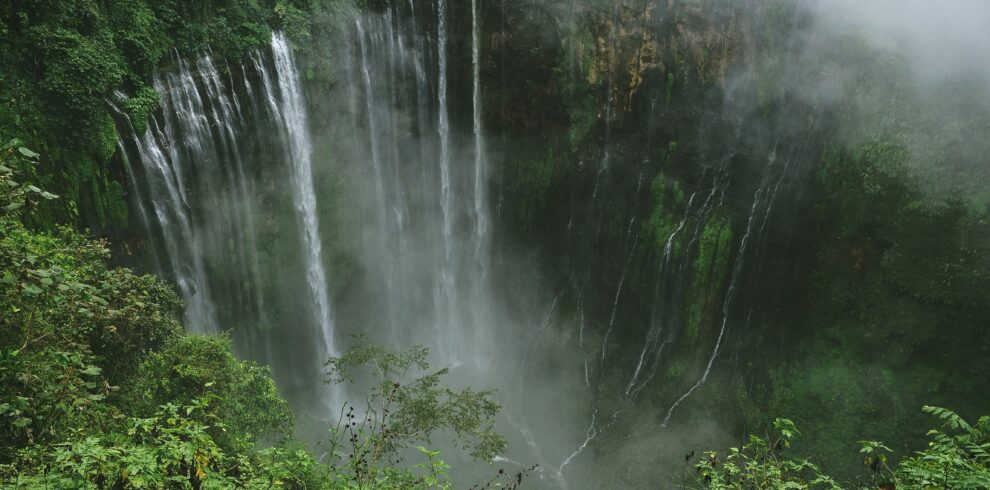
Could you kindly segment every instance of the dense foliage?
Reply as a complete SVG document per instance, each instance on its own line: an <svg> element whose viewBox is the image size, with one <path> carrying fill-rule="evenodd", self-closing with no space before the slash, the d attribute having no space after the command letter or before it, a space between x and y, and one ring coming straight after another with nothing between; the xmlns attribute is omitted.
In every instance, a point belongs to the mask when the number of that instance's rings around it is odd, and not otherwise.
<svg viewBox="0 0 990 490"><path fill-rule="evenodd" d="M853 468L846 455L850 438L886 438L899 452L925 444L920 432L906 434L905 427L924 427L927 422L916 406L927 403L956 407L967 417L975 418L986 401L986 385L971 381L988 379L990 367L984 361L990 352L985 330L990 304L980 292L990 286L990 212L986 198L986 138L977 135L990 127L990 112L971 109L983 106L983 92L971 90L969 74L949 74L932 78L916 75L910 54L873 47L856 34L845 34L826 45L803 48L829 67L818 73L841 88L819 111L824 129L818 140L808 184L815 193L814 225L795 229L807 230L815 255L806 297L807 310L799 314L807 328L779 327L791 349L765 385L765 411L788 414L804 431L815 435L815 447L797 451L804 456L819 455L821 464ZM837 67L856 70L855 82L838 80Z"/></svg>
<svg viewBox="0 0 990 490"><path fill-rule="evenodd" d="M15 171L35 166L37 154L14 142L1 149L0 172L3 212L0 218L0 301L2 332L0 345L0 477L5 482L22 488L167 488L181 482L223 487L234 482L248 486L268 486L284 464L299 464L310 457L278 446L261 454L256 445L262 438L284 443L291 430L292 416L264 368L232 358L226 339L185 336L173 316L180 303L174 292L152 276L137 276L127 270L106 267L107 246L65 227L43 232L32 232L21 223L22 213L53 197L33 186L18 184Z"/></svg>
<svg viewBox="0 0 990 490"><path fill-rule="evenodd" d="M936 70L909 47L875 42L884 33L831 21L820 11L855 18L856 12L828 2L597 2L546 1L557 25L511 1L498 31L497 68L490 70L492 122L513 145L499 171L505 231L543 252L562 287L577 289L561 306L573 325L616 325L618 342L634 346L622 354L634 360L660 303L656 277L674 261L684 273L671 288L685 292L661 318L666 332L678 329L663 354L666 363L640 401L642 410L663 412L702 375L724 325L726 340L708 379L673 415L689 427L738 416L735 428L757 433L773 430L773 414L786 414L813 439L793 450L793 455L812 458L836 478L852 479L860 469L849 453L850 440L884 439L901 454L922 446L927 419L916 407L928 403L954 407L972 420L986 404L990 339L987 334L990 240L987 152L986 73L971 70ZM674 233L685 216L694 216L712 181L712 169L724 164L729 174L724 206L711 213L700 233ZM601 456L624 470L648 474L649 455ZM729 279L741 261L736 300L723 310ZM768 175L774 181L772 205L754 199ZM752 213L758 223L745 254L737 257ZM634 434L643 430L638 419L625 429ZM961 60L973 49L958 45ZM694 209L685 210L695 191Z"/></svg>
<svg viewBox="0 0 990 490"><path fill-rule="evenodd" d="M0 98L6 110L0 112L0 134L19 135L43 156L39 183L66 196L60 206L54 207L50 216L35 216L47 223L76 221L100 230L125 228L129 224L122 183L123 169L113 163L118 135L109 102L119 103L140 130L158 103L157 95L149 85L152 73L163 64L174 62L176 56L210 52L216 56L237 60L269 42L273 28L284 28L290 36L315 49L323 45L311 42L311 24L324 30L336 24L351 3L347 0L226 0L211 3L191 0L38 1L14 0L0 6Z"/></svg>
<svg viewBox="0 0 990 490"><path fill-rule="evenodd" d="M809 23L800 12L769 0L765 20L750 19L748 10L732 11L751 24L744 34L697 13L693 2L657 2L656 15L635 14L626 1L545 2L547 15L533 15L530 2L500 2L501 14L486 11L491 50L484 67L487 129L516 144L495 172L507 216L500 225L516 239L546 247L562 277L594 277L604 306L582 296L589 313L606 319L619 300L613 289L633 263L617 325L651 308L654 270L694 191L705 190L711 177L699 168L728 154L738 170L725 206L703 224L683 285L684 341L641 402L652 408L670 406L669 396L708 359L697 357L713 345L727 283L753 192L747 174L762 172L763 156L778 147L799 147L791 200L777 203L791 218L766 215L767 237L751 261L768 263L751 277L754 326L732 322L734 374L708 383L717 413L736 408L747 427L780 431L778 440L755 439L721 460L710 454L698 467L713 488L834 486L811 462L778 456L796 432L788 422L768 419L767 413L787 413L815 442L792 450L846 481L857 470L848 457L850 438L886 439L901 454L924 442L904 430L925 422L915 408L921 401L959 407L963 415L986 399L990 270L990 212L985 159L990 118L982 109L980 81L961 78L918 83L910 62L847 34L821 50L797 45ZM391 456L425 443L431 430L454 430L479 457L488 458L503 444L485 423L496 408L486 393L449 391L434 372L395 387L402 373L388 369L378 378L365 416L331 433L336 469L318 464L289 440L293 420L264 368L234 359L226 339L185 337L173 316L180 303L172 290L153 278L106 266L107 245L56 223L87 224L103 235L129 226L122 170L113 163L119 137L108 101L119 104L140 130L159 102L149 76L176 57L204 53L235 60L269 41L271 28L281 28L296 42L307 89L333 86L331 52L344 23L364 1L328 0L70 0L14 0L0 5L0 135L23 135L0 148L0 186L0 477L24 486L164 487L174 484L229 486L413 485L425 481L444 486L444 464L424 446L426 466L409 471L390 468ZM881 443L863 444L877 486L985 488L987 425L931 408L952 427L931 434L929 449L888 468ZM420 370L423 352L390 353L366 346L330 362L334 377L371 363ZM745 139L721 126L728 111L746 122ZM593 239L577 241L562 229L576 217ZM625 260L632 230L636 235L639 256ZM314 125L332 120L333 108L322 107ZM29 181L60 194L62 199L19 181ZM728 95L746 108L724 106ZM765 275L772 268L786 269L788 275ZM632 328L615 335L641 338Z"/></svg>
<svg viewBox="0 0 990 490"><path fill-rule="evenodd" d="M926 448L892 466L888 464L888 456L892 451L880 441L860 441L863 462L870 476L857 485L840 484L834 479L826 475L808 459L798 459L784 455L799 432L789 419L776 419L774 423L775 436L767 438L751 436L744 446L730 449L724 456L714 451L706 452L695 466L698 481L704 488L714 490L770 489L812 489L835 490L843 488L912 489L982 489L990 487L990 417L982 417L974 426L952 411L935 407L925 407L923 411L938 418L943 428L928 431L929 442Z"/></svg>
<svg viewBox="0 0 990 490"><path fill-rule="evenodd" d="M343 382L356 368L373 364L383 369L360 426L352 406L330 433L331 464L318 464L308 452L292 442L293 417L269 375L269 369L233 358L227 338L185 335L174 317L181 304L173 290L152 276L138 276L127 270L107 267L107 246L66 227L40 232L29 230L21 220L41 202L57 197L34 186L18 183L18 175L36 165L38 155L14 140L0 151L0 332L0 483L18 488L411 488L449 488L446 466L437 452L423 447L434 435L450 429L476 458L488 460L504 448L504 441L492 431L492 418L499 408L488 392L454 391L441 384L446 370L427 372L426 349L417 348L401 354L366 345L330 361L332 382ZM397 459L400 450L416 445L425 462L402 468ZM521 474L492 479L492 486L521 479Z"/></svg>

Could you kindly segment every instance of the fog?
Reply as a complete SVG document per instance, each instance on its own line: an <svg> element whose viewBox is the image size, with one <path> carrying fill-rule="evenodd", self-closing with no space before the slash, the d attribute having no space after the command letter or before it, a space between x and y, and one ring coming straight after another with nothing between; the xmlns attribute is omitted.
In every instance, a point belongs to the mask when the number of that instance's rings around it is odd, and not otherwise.
<svg viewBox="0 0 990 490"><path fill-rule="evenodd" d="M930 81L967 72L976 72L984 76L990 75L990 38L985 31L990 19L990 4L976 0L954 0L943 2L934 2L919 0L882 0L863 2L852 0L829 0L806 2L826 28L839 30L846 29L866 38L875 48L892 51L910 60L916 76Z"/></svg>
<svg viewBox="0 0 990 490"><path fill-rule="evenodd" d="M932 193L979 186L987 168L945 176L929 157L934 150L924 131L954 122L959 107L940 107L940 100L965 101L974 94L932 89L944 81L976 83L990 100L990 2L814 0L782 7L787 21L767 18L767 2L729 3L689 11L697 17L730 11L735 15L675 29L703 31L695 39L739 44L709 96L682 90L713 107L675 113L661 60L629 77L642 85L621 86L633 33L646 32L640 45L663 50L673 3L657 0L638 18L630 2L615 2L605 14L597 2L568 2L567 19L552 18L552 25L587 26L602 18L628 23L579 47L599 58L573 60L586 83L592 63L607 65L607 82L592 90L594 136L575 144L572 181L550 182L545 199L567 195L573 209L553 216L570 255L533 246L542 230L522 232L500 206L510 161L532 143L485 127L495 88L481 85L514 73L481 74L509 66L496 59L494 36L479 32L486 16L496 19L495 2L481 2L479 17L446 17L437 11L445 2L422 2L349 17L339 44L324 56L334 61L334 84L306 83L278 43L224 69L180 65L157 89L167 96L161 134L126 140L132 160L142 162L141 214L158 217L147 232L165 245L158 259L181 286L192 324L214 323L232 333L241 355L271 365L283 391L293 401L303 432L318 433L343 403L363 400L361 389L324 389L319 359L348 349L357 334L390 347L428 346L436 367L449 366L453 385L495 390L504 410L498 423L510 446L493 467L537 468L529 477L533 488L594 488L606 481L617 487L692 481L688 453L741 442L750 414L732 413L731 396L753 396L736 371L747 359L745 336L776 320L760 293L773 288L774 254L799 226L788 213L810 206L809 188L822 153L808 144L831 116L838 141L854 144L894 131L881 116L894 101L917 113L919 131L904 135L914 167L942 177L927 187ZM701 119L679 142L692 150L668 182L659 165L679 157L672 127L692 117ZM892 66L886 77L912 99L897 102L885 91L861 89L861 76ZM199 181L186 185L169 171L205 161L233 171L194 172ZM462 479L482 479L492 467L478 470L447 447ZM698 263L723 267L714 283L698 285L691 274ZM785 39L761 40L762 26L775 21L788 25ZM690 288L700 288L705 307L689 313ZM622 113L612 93L627 89L631 107ZM170 152L168 142L184 137L201 143ZM562 32L554 49L583 42ZM981 152L977 135L958 146ZM497 40L523 36L506 27ZM909 71L887 60L908 59ZM652 111L641 126L633 116Z"/></svg>

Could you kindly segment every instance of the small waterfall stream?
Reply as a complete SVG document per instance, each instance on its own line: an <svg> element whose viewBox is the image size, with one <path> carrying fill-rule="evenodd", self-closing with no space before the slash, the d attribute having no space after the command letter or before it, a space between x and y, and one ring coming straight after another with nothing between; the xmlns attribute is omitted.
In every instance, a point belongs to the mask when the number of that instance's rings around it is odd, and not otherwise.
<svg viewBox="0 0 990 490"><path fill-rule="evenodd" d="M736 288L742 273L747 250L750 242L758 212L762 209L767 217L771 211L772 195L770 187L770 175L769 171L764 176L755 194L744 233L739 243L730 275L727 289L723 299L718 336L702 375L689 389L673 402L667 411L661 423L661 428L666 428L674 412L679 406L708 380L714 363L721 351L729 325L731 309L737 293ZM772 170L776 160L776 154L772 153L768 159L767 170Z"/></svg>

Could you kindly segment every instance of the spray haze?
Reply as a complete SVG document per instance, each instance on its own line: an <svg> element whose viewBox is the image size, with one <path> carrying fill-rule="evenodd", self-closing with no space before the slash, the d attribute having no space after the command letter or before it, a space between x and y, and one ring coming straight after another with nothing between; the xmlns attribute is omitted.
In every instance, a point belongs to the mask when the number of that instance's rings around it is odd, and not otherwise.
<svg viewBox="0 0 990 490"><path fill-rule="evenodd" d="M917 76L935 79L971 71L990 76L987 66L990 62L990 40L984 31L990 19L990 5L976 0L957 0L946 2L928 2L919 0L858 2L849 0L816 1L810 4L816 15L828 22L854 30L878 48L895 51L909 59Z"/></svg>
<svg viewBox="0 0 990 490"><path fill-rule="evenodd" d="M731 444L767 425L768 411L786 405L774 391L794 389L781 379L804 366L792 351L815 343L816 304L825 302L819 281L848 265L851 289L869 280L867 261L896 260L891 239L865 236L905 214L881 215L840 202L829 174L852 168L842 186L863 185L874 206L920 189L934 211L916 221L931 222L949 193L959 193L970 209L987 209L986 133L990 96L990 5L983 2L878 1L738 2L552 0L543 5L514 0L373 2L340 16L327 51L296 49L283 33L243 61L174 58L154 79L164 104L141 135L127 122L121 143L136 196L132 208L146 228L160 272L175 279L186 302L186 321L204 333L231 331L240 354L268 364L307 427L323 427L329 408L362 394L323 388L321 361L347 348L354 334L391 347L428 346L437 366L450 366L454 384L496 390L504 409L498 424L511 444L495 464L524 468L538 463L530 484L537 488L654 488L657 482L695 484L689 453ZM309 72L315 60L330 65L330 84ZM822 345L847 338L829 331ZM894 358L880 346L877 364Z"/></svg>

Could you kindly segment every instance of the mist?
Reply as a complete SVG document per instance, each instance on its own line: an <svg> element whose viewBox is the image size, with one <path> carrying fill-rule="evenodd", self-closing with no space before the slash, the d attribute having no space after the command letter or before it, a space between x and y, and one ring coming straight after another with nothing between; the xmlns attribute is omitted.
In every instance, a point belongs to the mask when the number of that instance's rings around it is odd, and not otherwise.
<svg viewBox="0 0 990 490"><path fill-rule="evenodd" d="M983 2L966 0L936 3L915 0L863 2L837 0L831 1L809 2L809 6L820 21L840 32L845 28L865 38L876 48L895 52L909 60L916 76L927 81L933 81L974 71L984 77L989 75L987 66L990 61L990 41L983 31L983 27L990 21L990 6Z"/></svg>
<svg viewBox="0 0 990 490"><path fill-rule="evenodd" d="M880 372L877 383L864 383L863 411L883 409L888 380L935 335L927 320L961 304L968 319L981 317L980 300L922 296L940 284L929 269L873 280L884 265L922 263L911 254L929 244L897 246L903 236L935 236L933 221L987 211L986 121L990 120L990 3L963 0L943 5L922 1L692 2L560 1L544 8L517 1L441 2L382 3L343 16L323 50L294 52L281 33L246 59L204 63L177 59L155 79L164 103L147 135L126 134L120 143L138 167L132 209L140 210L160 273L175 280L187 304L186 322L231 332L240 356L267 364L298 415L301 436L313 444L342 404L362 401L362 389L324 387L322 360L354 345L358 336L389 347L428 346L434 367L451 367L451 384L495 391L502 407L498 428L510 443L505 454L479 470L448 445L459 481L481 480L493 467L536 468L526 478L532 488L639 488L696 483L692 466L705 449L722 449L766 431L777 410L792 409L818 430L830 423L814 400L838 400L828 376L854 380L862 372ZM866 320L820 314L851 311L858 289L878 291L890 284L889 311L908 312L918 325L859 328ZM980 269L947 252L955 284L977 284ZM310 73L316 59L332 66L329 82ZM886 201L904 198L906 211L874 212ZM875 199L860 206L842 192L849 190ZM896 400L897 409L920 401L913 391ZM873 430L856 426L828 441ZM868 353L852 360L830 351ZM849 290L849 304L829 303ZM882 169L860 179L859 168Z"/></svg>

